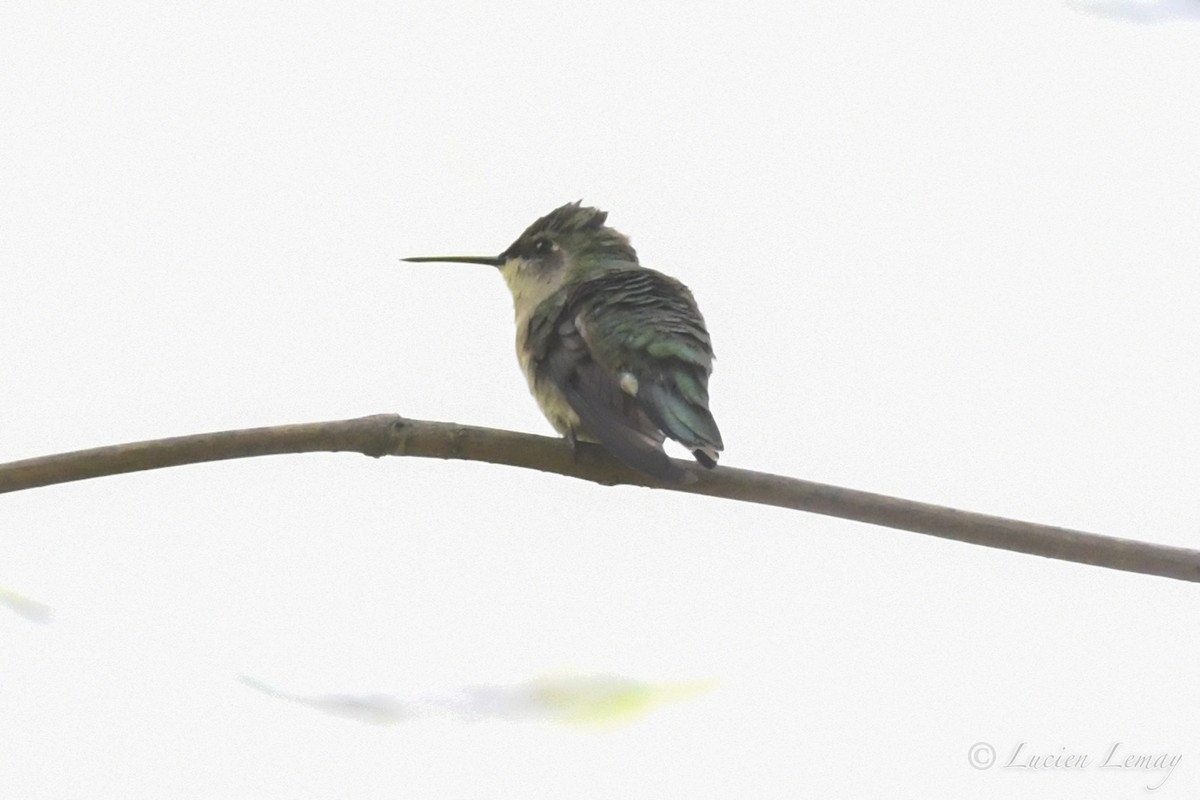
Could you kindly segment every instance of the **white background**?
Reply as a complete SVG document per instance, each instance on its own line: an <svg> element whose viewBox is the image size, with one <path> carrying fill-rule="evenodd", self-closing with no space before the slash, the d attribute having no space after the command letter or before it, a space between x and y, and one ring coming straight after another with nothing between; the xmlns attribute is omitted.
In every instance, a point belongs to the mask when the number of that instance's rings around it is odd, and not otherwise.
<svg viewBox="0 0 1200 800"><path fill-rule="evenodd" d="M500 252L535 218L575 198L606 209L646 264L682 278L697 295L718 349L712 403L727 445L724 463L1030 520L1185 546L1200 547L1200 153L1200 2L866 3L498 4L434 3L328 4L8 4L0 24L0 461L144 438L386 412L550 434L515 364L510 300L499 276L483 267L399 263L401 255ZM0 584L54 608L46 625L0 609L0 795L16 798L485 797L1194 797L1200 788L1196 677L1200 591L1190 584L1029 557L791 512L663 492L593 485L484 465L338 454L251 459L70 484L0 497ZM719 680L714 691L601 733L536 721L423 719L373 726L274 699L237 682L243 673L296 693L412 695L480 684L507 686L562 670L656 681ZM1036 754L1180 754L1173 775L1121 771L972 769L966 755L975 742Z"/></svg>

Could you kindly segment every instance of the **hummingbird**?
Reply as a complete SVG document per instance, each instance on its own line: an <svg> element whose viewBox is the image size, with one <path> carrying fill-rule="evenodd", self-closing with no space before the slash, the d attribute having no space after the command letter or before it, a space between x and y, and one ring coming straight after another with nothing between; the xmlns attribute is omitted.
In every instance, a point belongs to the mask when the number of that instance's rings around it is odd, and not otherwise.
<svg viewBox="0 0 1200 800"><path fill-rule="evenodd" d="M680 281L641 265L628 237L606 225L607 213L575 202L561 206L535 221L499 256L422 256L403 259L410 262L445 262L481 264L497 268L511 291L515 312L517 357L532 393L547 419L574 449L577 441L599 443L625 465L666 482L680 482L688 476L662 449L666 437L683 444L703 467L714 468L724 443L709 407L708 382L714 359L710 337L691 291Z"/></svg>

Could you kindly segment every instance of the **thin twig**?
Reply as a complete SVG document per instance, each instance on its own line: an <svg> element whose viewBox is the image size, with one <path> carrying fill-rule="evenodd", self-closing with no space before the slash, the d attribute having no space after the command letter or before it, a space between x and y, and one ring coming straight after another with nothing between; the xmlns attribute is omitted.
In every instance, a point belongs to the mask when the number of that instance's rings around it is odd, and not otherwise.
<svg viewBox="0 0 1200 800"><path fill-rule="evenodd" d="M598 446L579 444L574 455L561 439L470 426L408 419L395 415L377 415L347 420L219 432L111 446L0 464L0 493L110 475L217 460L290 453L353 451L376 457L387 455L473 460L557 473L606 485L627 484L681 491L823 514L985 546L1109 568L1196 582L1200 580L1200 551L1148 543L991 516L786 477L726 467L706 472L678 462L696 476L692 483L665 484L624 467Z"/></svg>

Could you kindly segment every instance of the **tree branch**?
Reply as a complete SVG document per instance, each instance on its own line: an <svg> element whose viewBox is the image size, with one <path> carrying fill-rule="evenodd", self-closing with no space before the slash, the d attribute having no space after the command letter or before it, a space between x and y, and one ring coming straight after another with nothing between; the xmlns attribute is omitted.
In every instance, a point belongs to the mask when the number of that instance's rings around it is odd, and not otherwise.
<svg viewBox="0 0 1200 800"><path fill-rule="evenodd" d="M665 484L622 466L597 445L579 444L574 456L561 439L463 425L407 419L396 415L375 415L356 419L219 432L110 446L0 464L0 493L123 473L218 460L289 453L353 451L376 457L387 455L473 460L551 472L607 485L627 484L674 490L817 513L996 548L1127 571L1200 583L1200 551L1111 537L975 513L802 480L727 467L707 471L679 462L697 477L686 484Z"/></svg>

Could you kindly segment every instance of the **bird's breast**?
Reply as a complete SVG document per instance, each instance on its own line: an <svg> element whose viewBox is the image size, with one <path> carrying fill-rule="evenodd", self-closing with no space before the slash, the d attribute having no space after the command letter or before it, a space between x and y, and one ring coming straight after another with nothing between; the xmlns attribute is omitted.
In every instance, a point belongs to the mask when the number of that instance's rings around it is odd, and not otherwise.
<svg viewBox="0 0 1200 800"><path fill-rule="evenodd" d="M529 315L518 312L516 318L516 350L518 361L525 376L531 393L545 416L558 433L565 435L570 431L575 431L578 439L590 442L593 438L581 429L579 417L552 381L538 377L537 367L529 341Z"/></svg>

